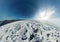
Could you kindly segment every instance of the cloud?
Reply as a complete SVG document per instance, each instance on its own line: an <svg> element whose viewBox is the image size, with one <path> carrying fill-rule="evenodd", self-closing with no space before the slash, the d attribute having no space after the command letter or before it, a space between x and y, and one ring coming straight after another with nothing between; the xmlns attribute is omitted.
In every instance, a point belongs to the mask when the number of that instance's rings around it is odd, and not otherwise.
<svg viewBox="0 0 60 42"><path fill-rule="evenodd" d="M46 7L48 8L43 8L39 10L40 11L36 14L35 18L36 17L35 19L40 20L48 20L52 17L55 12L55 8L53 7Z"/></svg>

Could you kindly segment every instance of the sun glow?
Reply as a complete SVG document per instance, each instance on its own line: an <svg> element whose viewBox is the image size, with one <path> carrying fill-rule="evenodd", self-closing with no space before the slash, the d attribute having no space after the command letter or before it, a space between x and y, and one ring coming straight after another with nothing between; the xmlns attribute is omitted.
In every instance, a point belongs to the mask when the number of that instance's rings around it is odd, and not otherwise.
<svg viewBox="0 0 60 42"><path fill-rule="evenodd" d="M53 8L46 8L48 9L43 9L39 11L37 15L36 14L35 19L42 20L49 20L54 13L55 13L55 9Z"/></svg>

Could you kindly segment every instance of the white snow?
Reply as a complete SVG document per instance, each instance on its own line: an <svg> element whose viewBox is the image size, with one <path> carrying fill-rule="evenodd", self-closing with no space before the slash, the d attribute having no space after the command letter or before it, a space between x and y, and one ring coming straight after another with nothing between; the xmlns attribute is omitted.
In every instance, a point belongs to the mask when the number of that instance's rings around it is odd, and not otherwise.
<svg viewBox="0 0 60 42"><path fill-rule="evenodd" d="M11 23L5 25L0 27L0 42L59 42L60 40L60 32L57 31L55 27L45 24L41 22L35 21L28 21L24 20L26 21L19 21Z"/></svg>

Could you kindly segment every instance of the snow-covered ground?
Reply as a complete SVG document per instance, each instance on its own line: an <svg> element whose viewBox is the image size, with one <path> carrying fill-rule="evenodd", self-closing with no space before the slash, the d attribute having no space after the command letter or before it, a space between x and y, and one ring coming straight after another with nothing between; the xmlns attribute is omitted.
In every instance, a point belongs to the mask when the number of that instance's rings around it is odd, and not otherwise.
<svg viewBox="0 0 60 42"><path fill-rule="evenodd" d="M56 28L50 25L37 21L28 21L30 20L26 21L27 20L23 21L18 21L11 23L5 25L0 27L0 42L60 42L60 32L57 31Z"/></svg>

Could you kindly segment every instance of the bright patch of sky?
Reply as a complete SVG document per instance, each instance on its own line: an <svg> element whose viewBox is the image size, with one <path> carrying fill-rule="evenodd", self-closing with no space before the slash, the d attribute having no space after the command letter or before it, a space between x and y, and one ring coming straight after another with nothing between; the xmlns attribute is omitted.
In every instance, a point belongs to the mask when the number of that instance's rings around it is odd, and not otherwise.
<svg viewBox="0 0 60 42"><path fill-rule="evenodd" d="M60 0L43 0L40 6L40 8L34 17L34 19L39 20L43 20L51 22L51 23L57 25L55 26L60 27Z"/></svg>

